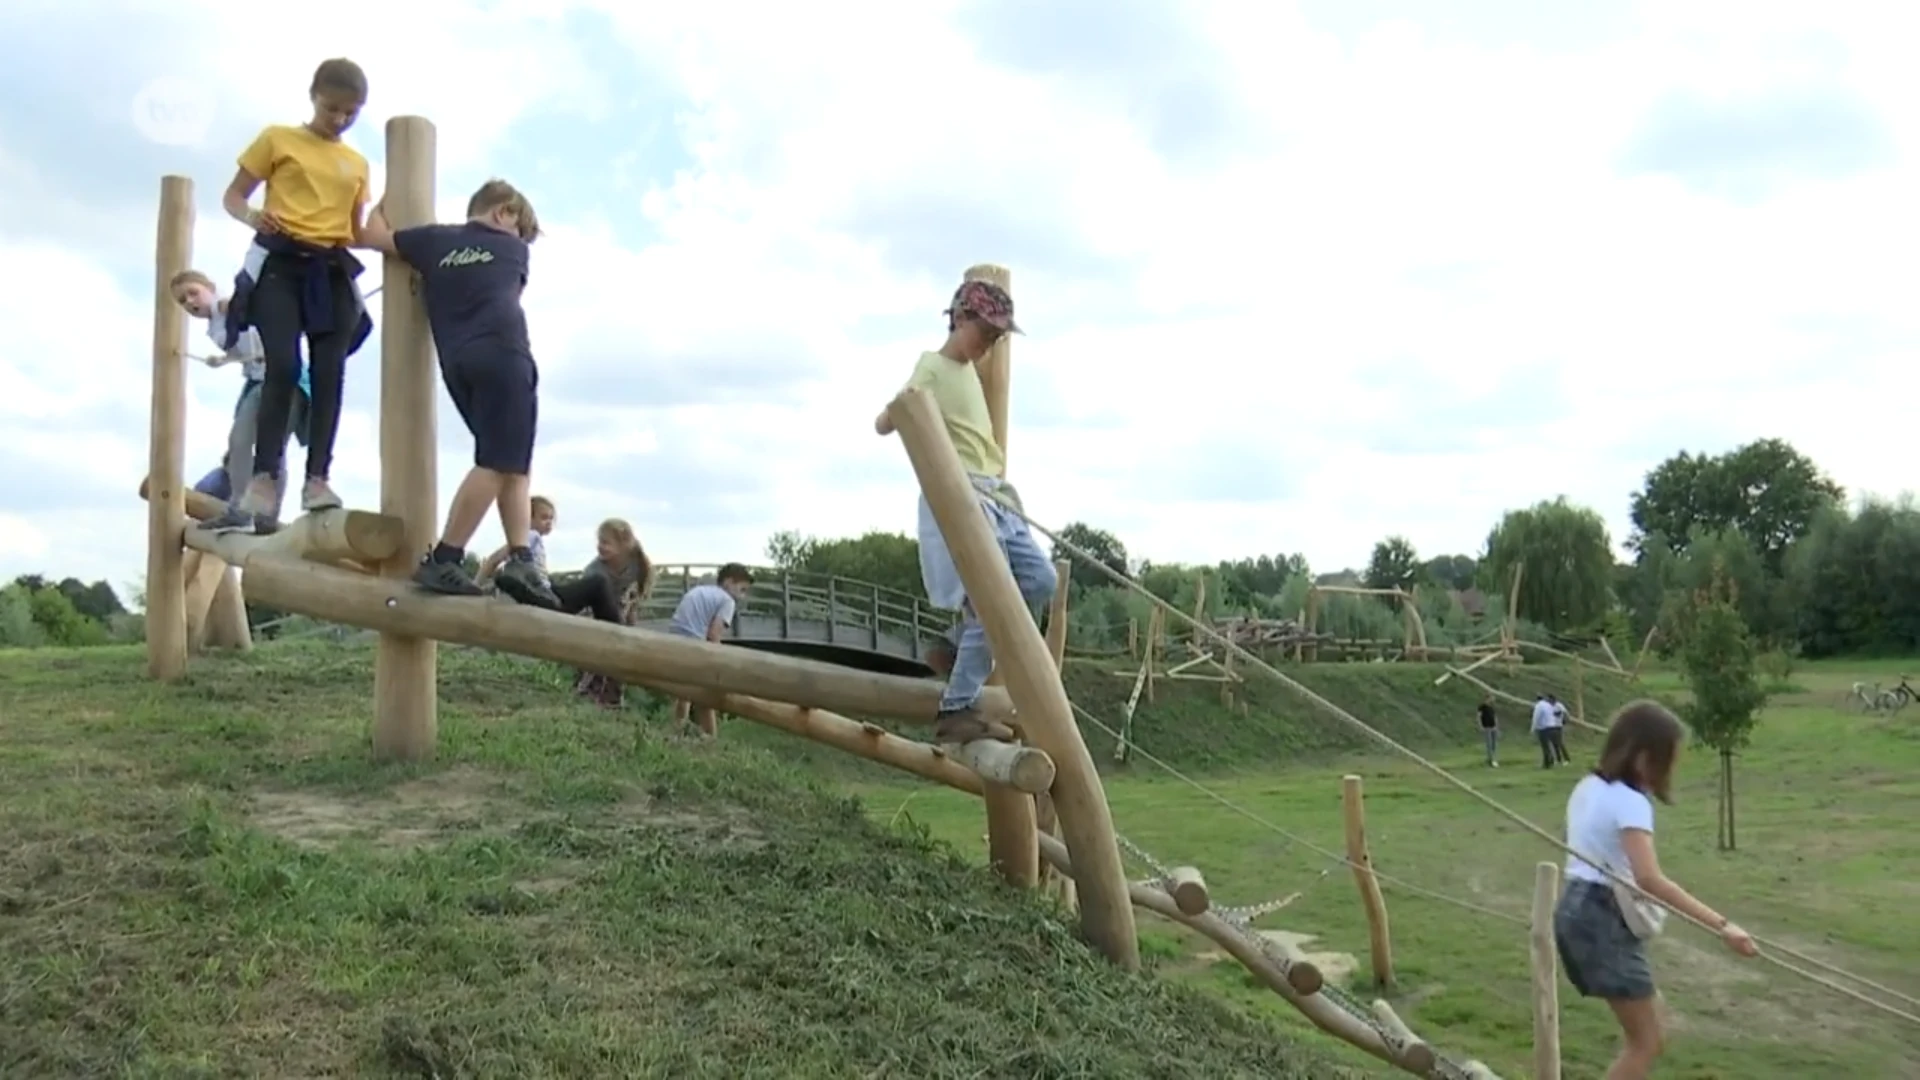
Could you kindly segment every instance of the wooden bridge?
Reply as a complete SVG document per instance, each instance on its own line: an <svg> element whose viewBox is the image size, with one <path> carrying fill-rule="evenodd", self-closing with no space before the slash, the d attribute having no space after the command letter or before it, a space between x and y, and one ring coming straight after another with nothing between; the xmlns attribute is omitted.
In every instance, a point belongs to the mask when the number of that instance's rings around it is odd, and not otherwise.
<svg viewBox="0 0 1920 1080"><path fill-rule="evenodd" d="M932 607L926 600L865 581L806 572L751 567L755 582L739 605L725 641L758 650L803 656L850 667L906 675L929 674L928 650L946 636L956 621L956 613ZM686 564L655 567L652 594L641 604L639 625L665 630L676 606L689 588L713 581L719 564Z"/></svg>

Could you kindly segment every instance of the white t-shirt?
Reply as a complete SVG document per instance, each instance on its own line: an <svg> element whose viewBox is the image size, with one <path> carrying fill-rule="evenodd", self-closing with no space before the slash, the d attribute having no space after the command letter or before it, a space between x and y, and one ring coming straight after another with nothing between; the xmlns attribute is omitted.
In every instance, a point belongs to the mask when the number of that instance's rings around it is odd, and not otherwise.
<svg viewBox="0 0 1920 1080"><path fill-rule="evenodd" d="M1575 786L1567 806L1567 846L1605 862L1608 868L1630 881L1635 878L1621 842L1621 830L1632 828L1652 833L1654 820L1653 804L1647 796L1623 782L1606 780L1590 773ZM1565 872L1567 878L1605 884L1608 878L1583 859L1568 855Z"/></svg>
<svg viewBox="0 0 1920 1080"><path fill-rule="evenodd" d="M239 359L245 379L249 382L259 382L264 380L265 374L264 347L257 329L250 327L239 336L229 354ZM227 313L217 308L209 316L207 337L220 349L226 334Z"/></svg>
<svg viewBox="0 0 1920 1080"><path fill-rule="evenodd" d="M1540 699L1533 704L1531 729L1536 732L1561 726L1552 705L1544 699Z"/></svg>
<svg viewBox="0 0 1920 1080"><path fill-rule="evenodd" d="M678 604L671 623L672 631L690 637L705 638L715 617L725 624L732 624L736 610L736 599L719 585L709 583L695 586L687 591Z"/></svg>

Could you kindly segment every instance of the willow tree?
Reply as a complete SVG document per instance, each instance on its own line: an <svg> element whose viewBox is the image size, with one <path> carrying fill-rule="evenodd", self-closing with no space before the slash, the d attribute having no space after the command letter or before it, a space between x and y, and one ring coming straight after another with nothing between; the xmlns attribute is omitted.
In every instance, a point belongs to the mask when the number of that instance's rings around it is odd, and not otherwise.
<svg viewBox="0 0 1920 1080"><path fill-rule="evenodd" d="M1594 624L1606 614L1610 607L1614 557L1606 525L1594 510L1570 504L1563 497L1525 509L1509 511L1490 533L1481 567L1483 588L1504 594L1509 590L1515 565L1522 567L1517 606L1518 617L1561 631Z"/></svg>

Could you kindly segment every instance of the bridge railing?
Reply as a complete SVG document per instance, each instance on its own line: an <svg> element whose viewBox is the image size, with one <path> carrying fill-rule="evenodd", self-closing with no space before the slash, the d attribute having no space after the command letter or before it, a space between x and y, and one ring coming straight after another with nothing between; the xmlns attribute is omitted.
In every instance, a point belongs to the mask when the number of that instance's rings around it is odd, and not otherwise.
<svg viewBox="0 0 1920 1080"><path fill-rule="evenodd" d="M829 643L880 650L877 638L884 635L912 645L944 637L955 623L955 613L941 609L914 595L864 581L832 575L765 568L750 568L755 581L737 608L736 621L747 617L780 620L780 638L792 637L792 623L803 621L826 626ZM638 611L642 620L670 619L681 598L694 586L713 581L720 564L674 564L655 567L653 589Z"/></svg>

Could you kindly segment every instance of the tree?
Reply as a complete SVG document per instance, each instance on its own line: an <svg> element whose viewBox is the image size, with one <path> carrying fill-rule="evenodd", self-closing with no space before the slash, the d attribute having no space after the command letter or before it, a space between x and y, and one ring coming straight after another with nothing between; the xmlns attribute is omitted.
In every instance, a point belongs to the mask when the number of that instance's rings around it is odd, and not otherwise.
<svg viewBox="0 0 1920 1080"><path fill-rule="evenodd" d="M1633 531L1627 543L1638 553L1645 552L1649 538L1659 534L1679 554L1699 529L1716 531L1734 527L1747 536L1771 572L1779 575L1788 546L1807 534L1818 514L1842 500L1844 490L1825 476L1813 461L1781 439L1761 439L1716 457L1682 452L1648 472L1643 489L1633 495L1629 508Z"/></svg>
<svg viewBox="0 0 1920 1080"><path fill-rule="evenodd" d="M1411 593L1415 585L1421 580L1422 564L1412 543L1403 536L1395 535L1383 539L1374 546L1363 579L1367 587L1378 589L1398 588Z"/></svg>
<svg viewBox="0 0 1920 1080"><path fill-rule="evenodd" d="M1215 569L1223 599L1234 608L1251 608L1260 600L1275 597L1284 589L1291 578L1311 573L1305 558L1302 554L1285 554L1220 562Z"/></svg>
<svg viewBox="0 0 1920 1080"><path fill-rule="evenodd" d="M1595 625L1610 609L1615 560L1606 524L1593 509L1572 505L1562 497L1521 510L1509 511L1488 535L1486 556L1480 561L1482 589L1503 594L1510 591L1514 567L1522 567L1516 609L1519 617L1561 632Z"/></svg>
<svg viewBox="0 0 1920 1080"><path fill-rule="evenodd" d="M900 534L875 530L858 537L823 540L812 537L802 537L791 531L776 533L767 544L766 553L777 569L841 577L870 583L915 596L924 597L917 539Z"/></svg>
<svg viewBox="0 0 1920 1080"><path fill-rule="evenodd" d="M1475 584L1478 571L1478 560L1468 554L1440 555L1427 561L1424 568L1426 578L1451 590L1462 591L1472 588Z"/></svg>
<svg viewBox="0 0 1920 1080"><path fill-rule="evenodd" d="M1110 532L1076 521L1059 528L1059 537L1092 556L1099 566L1092 565L1061 544L1055 544L1051 553L1055 560L1065 559L1071 564L1070 581L1082 589L1107 588L1115 584L1111 577L1098 567L1103 566L1126 578L1130 578L1128 554L1124 545Z"/></svg>
<svg viewBox="0 0 1920 1080"><path fill-rule="evenodd" d="M1815 658L1847 654L1910 656L1920 651L1920 512L1908 501L1893 504L1867 499L1853 515L1834 507L1818 517L1809 533L1790 550L1778 607L1793 614L1793 634L1804 655Z"/></svg>
<svg viewBox="0 0 1920 1080"><path fill-rule="evenodd" d="M1677 643L1684 678L1693 698L1681 712L1701 742L1719 752L1720 764L1719 846L1723 851L1736 849L1733 756L1748 744L1759 713L1768 698L1759 677L1758 652L1738 607L1738 589L1716 568L1708 585L1692 591L1686 603L1675 607L1670 629Z"/></svg>

